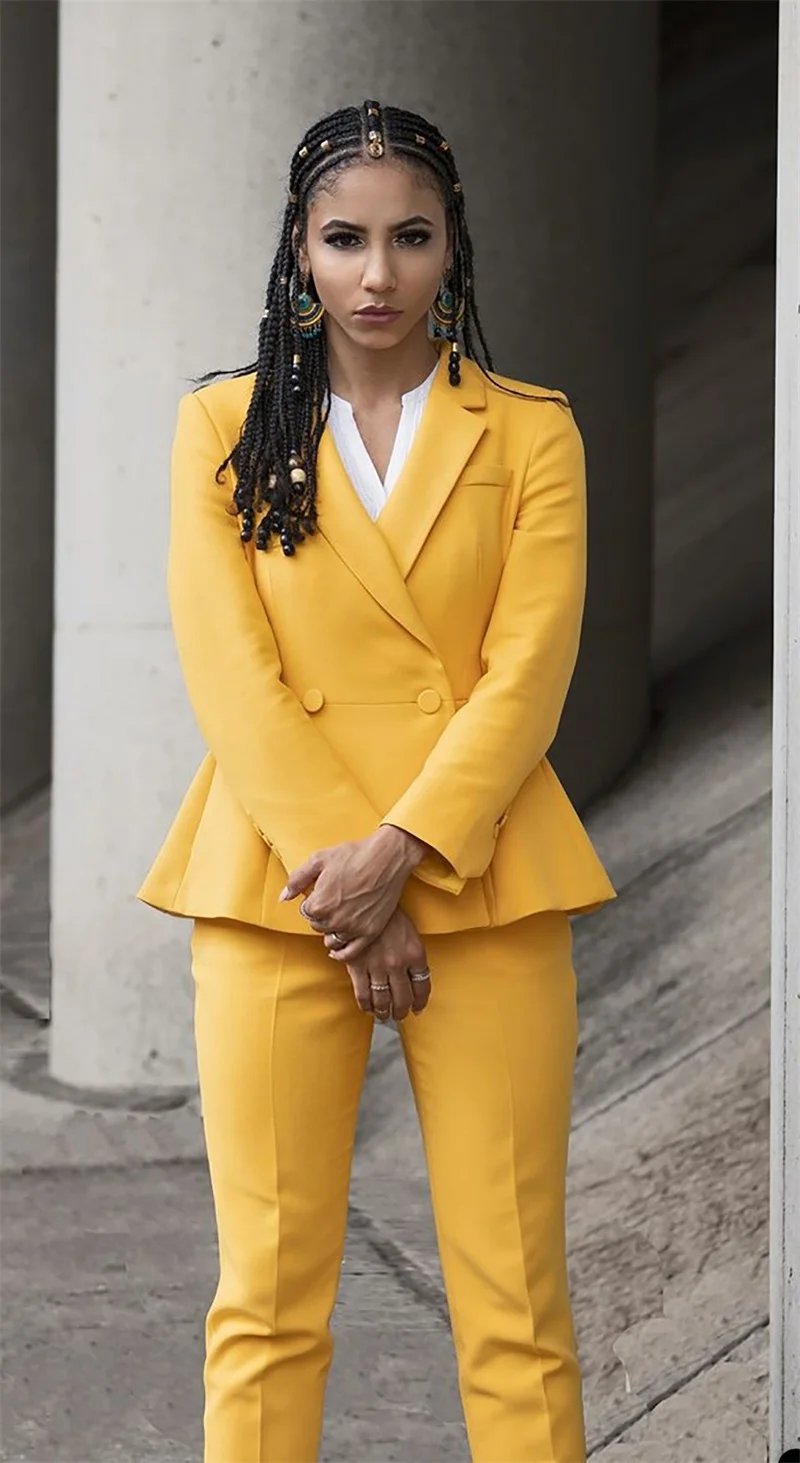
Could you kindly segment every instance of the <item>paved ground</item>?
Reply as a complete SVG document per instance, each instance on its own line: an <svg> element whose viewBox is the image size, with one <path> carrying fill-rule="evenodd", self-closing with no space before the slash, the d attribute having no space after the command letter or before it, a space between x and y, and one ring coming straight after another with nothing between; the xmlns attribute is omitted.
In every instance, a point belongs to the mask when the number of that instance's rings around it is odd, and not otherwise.
<svg viewBox="0 0 800 1463"><path fill-rule="evenodd" d="M660 727L636 767L587 820L622 897L605 911L575 924L581 1027L568 1196L570 1264L592 1463L766 1463L768 1379L768 1217L770 640L767 628L673 678L659 693ZM213 1226L196 1104L155 1115L89 1109L31 1091L47 1031L5 1005L4 1021L2 1278L7 1357L1 1457L5 1463L191 1463L198 1459L202 1322L215 1274ZM396 1032L376 1032L355 1157L349 1244L335 1320L337 1348L327 1401L324 1459L371 1463L468 1458L420 1145ZM18 976L41 958L41 910L26 955L19 925L10 952ZM45 867L38 841L47 825L41 810L27 820L27 870ZM35 1006L36 979L24 989Z"/></svg>

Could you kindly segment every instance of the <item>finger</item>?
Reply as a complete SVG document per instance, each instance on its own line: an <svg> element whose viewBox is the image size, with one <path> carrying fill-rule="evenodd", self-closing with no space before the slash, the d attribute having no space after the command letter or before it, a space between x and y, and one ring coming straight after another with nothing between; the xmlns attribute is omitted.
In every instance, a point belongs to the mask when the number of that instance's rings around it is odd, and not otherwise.
<svg viewBox="0 0 800 1463"><path fill-rule="evenodd" d="M389 978L391 987L392 1007L394 1019L401 1023L405 1019L412 1008L414 996L413 987L407 974L402 971L392 972Z"/></svg>
<svg viewBox="0 0 800 1463"><path fill-rule="evenodd" d="M422 981L416 980L412 981L409 973L409 982L412 992L412 1014L419 1014L427 1005L430 998L432 987L431 980ZM416 972L424 967L416 965L410 968Z"/></svg>
<svg viewBox="0 0 800 1463"><path fill-rule="evenodd" d="M392 999L392 991L389 978L385 972L370 968L369 975L370 990L372 1006L376 1019L383 1023L392 1015L393 1006Z"/></svg>
<svg viewBox="0 0 800 1463"><path fill-rule="evenodd" d="M335 949L343 952L347 946L348 940L347 936L338 931L331 931L325 935L323 943L327 949Z"/></svg>
<svg viewBox="0 0 800 1463"><path fill-rule="evenodd" d="M278 897L280 902L295 898L313 885L322 872L324 861L320 852L311 855L308 859L289 874L286 884Z"/></svg>
<svg viewBox="0 0 800 1463"><path fill-rule="evenodd" d="M413 995L412 1008L415 1015L425 1008L430 998L432 986L430 976L427 980L411 979L412 973L418 975L423 971L429 969L427 955L421 940L415 945L408 963L407 972Z"/></svg>
<svg viewBox="0 0 800 1463"><path fill-rule="evenodd" d="M393 1011L391 1001L385 1004L385 997L387 993L381 991L377 992L372 987L372 1008L377 1021L383 1024L392 1017Z"/></svg>
<svg viewBox="0 0 800 1463"><path fill-rule="evenodd" d="M357 1005L363 1012L372 1013L373 1007L368 974L366 968L356 966L348 969Z"/></svg>
<svg viewBox="0 0 800 1463"><path fill-rule="evenodd" d="M330 958L348 963L361 958L375 940L374 934L352 938L347 945L328 950Z"/></svg>

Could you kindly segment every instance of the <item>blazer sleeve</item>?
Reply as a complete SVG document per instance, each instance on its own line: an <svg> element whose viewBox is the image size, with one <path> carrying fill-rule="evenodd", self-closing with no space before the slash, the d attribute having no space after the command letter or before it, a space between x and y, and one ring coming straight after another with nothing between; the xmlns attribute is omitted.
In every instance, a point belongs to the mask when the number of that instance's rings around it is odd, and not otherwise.
<svg viewBox="0 0 800 1463"><path fill-rule="evenodd" d="M583 443L570 409L557 399L536 409L542 414L525 473L509 550L482 649L483 672L467 702L453 715L414 781L382 820L410 831L438 852L450 869L446 875L428 863L416 871L422 879L458 894L468 878L482 876L491 861L500 820L528 775L544 757L554 739L577 658L586 589L586 488Z"/></svg>
<svg viewBox="0 0 800 1463"><path fill-rule="evenodd" d="M242 544L238 518L229 512L230 487L215 481L216 470L227 454L214 422L199 397L191 393L181 398L171 456L171 519L168 564L168 590L173 629L188 694L200 731L224 778L265 842L273 848L288 871L319 848L374 833L380 817L291 690L281 679L279 651Z"/></svg>

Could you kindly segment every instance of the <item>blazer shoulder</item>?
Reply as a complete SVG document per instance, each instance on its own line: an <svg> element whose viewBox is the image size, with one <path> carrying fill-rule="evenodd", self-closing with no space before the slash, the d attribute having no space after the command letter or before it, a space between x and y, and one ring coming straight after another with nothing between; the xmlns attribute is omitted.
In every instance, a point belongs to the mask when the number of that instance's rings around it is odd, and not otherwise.
<svg viewBox="0 0 800 1463"><path fill-rule="evenodd" d="M179 403L179 409L192 397L203 408L215 427L227 452L231 449L238 439L251 399L255 381L255 370L237 376L227 376L185 392Z"/></svg>
<svg viewBox="0 0 800 1463"><path fill-rule="evenodd" d="M543 445L551 440L565 441L579 435L569 398L563 390L492 372L493 379L486 382L488 413L498 427L507 432L517 451L529 453L533 443Z"/></svg>
<svg viewBox="0 0 800 1463"><path fill-rule="evenodd" d="M568 407L570 403L567 394L560 389L502 375L494 371L487 380L487 388L493 402L501 398L522 410L527 410L531 404L552 402ZM508 393L519 393L514 395Z"/></svg>

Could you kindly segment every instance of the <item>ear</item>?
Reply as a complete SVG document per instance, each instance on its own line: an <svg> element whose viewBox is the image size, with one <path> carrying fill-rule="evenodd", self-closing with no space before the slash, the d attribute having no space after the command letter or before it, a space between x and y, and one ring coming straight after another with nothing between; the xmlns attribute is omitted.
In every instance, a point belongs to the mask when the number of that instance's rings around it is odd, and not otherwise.
<svg viewBox="0 0 800 1463"><path fill-rule="evenodd" d="M300 272L304 276L310 275L310 264L308 254L305 245L299 238L299 230L296 223L292 230L292 247L295 254Z"/></svg>

